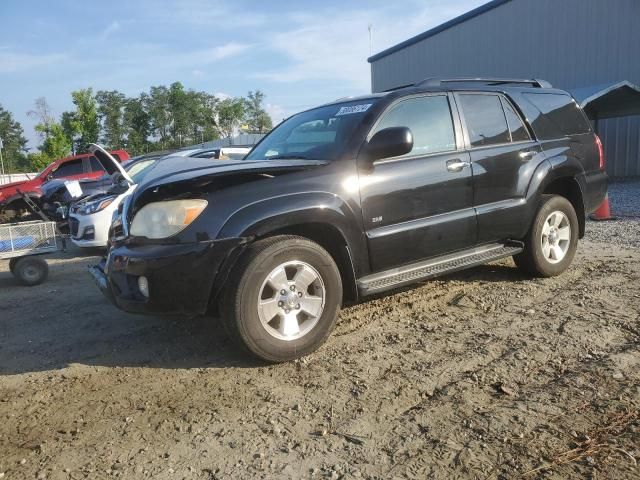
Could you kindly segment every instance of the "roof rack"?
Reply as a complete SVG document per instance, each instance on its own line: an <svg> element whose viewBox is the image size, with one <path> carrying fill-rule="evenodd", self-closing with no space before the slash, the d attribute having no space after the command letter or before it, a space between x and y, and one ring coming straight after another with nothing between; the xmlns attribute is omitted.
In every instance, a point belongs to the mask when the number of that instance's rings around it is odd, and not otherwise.
<svg viewBox="0 0 640 480"><path fill-rule="evenodd" d="M405 85L401 85L394 87L389 88L382 91L384 93L388 92L392 92L398 90L410 87L417 85L418 84L403 84Z"/></svg>
<svg viewBox="0 0 640 480"><path fill-rule="evenodd" d="M479 83L496 86L510 84L521 84L530 85L536 88L552 88L551 83L545 80L539 79L524 79L479 77L477 78L428 78L415 83L414 86L420 86L435 87L440 86L444 83Z"/></svg>

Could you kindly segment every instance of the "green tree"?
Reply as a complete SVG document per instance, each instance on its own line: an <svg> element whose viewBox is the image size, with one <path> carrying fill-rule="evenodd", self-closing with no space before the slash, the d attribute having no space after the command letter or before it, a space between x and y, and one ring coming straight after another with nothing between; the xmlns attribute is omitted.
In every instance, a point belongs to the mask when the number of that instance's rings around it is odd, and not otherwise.
<svg viewBox="0 0 640 480"><path fill-rule="evenodd" d="M5 171L7 173L23 172L29 169L28 162L24 151L27 141L24 136L24 132L20 123L15 121L12 114L0 105L0 138L3 144L2 155Z"/></svg>
<svg viewBox="0 0 640 480"><path fill-rule="evenodd" d="M254 92L249 91L245 103L246 120L249 132L262 134L268 132L273 128L272 123L272 119L263 107L263 103L265 95L261 90L255 90Z"/></svg>
<svg viewBox="0 0 640 480"><path fill-rule="evenodd" d="M126 101L126 96L122 93L115 90L111 91L98 91L95 97L97 104L102 127L102 134L101 141L110 148L115 149L122 148L125 143L125 130L124 113Z"/></svg>
<svg viewBox="0 0 640 480"><path fill-rule="evenodd" d="M97 108L97 103L91 88L74 91L71 94L73 102L76 107L71 123L75 133L74 140L76 147L76 151L83 151L89 143L97 143L100 130Z"/></svg>
<svg viewBox="0 0 640 480"><path fill-rule="evenodd" d="M71 145L67 136L60 123L52 122L47 125L41 123L35 126L36 131L43 135L44 139L43 143L39 148L43 158L38 158L37 161L46 162L44 165L45 166L52 161L69 155L71 149ZM37 169L44 168L39 165L34 165Z"/></svg>
<svg viewBox="0 0 640 480"><path fill-rule="evenodd" d="M150 117L145 108L147 101L147 95L144 93L137 98L130 98L126 100L124 108L124 125L126 137L126 147L130 154L135 155L147 152L150 144L148 138L151 132L150 121Z"/></svg>
<svg viewBox="0 0 640 480"><path fill-rule="evenodd" d="M168 100L170 124L171 145L177 147L183 146L186 142L189 132L190 119L193 108L189 101L190 97L189 93L185 91L183 85L179 82L175 82L169 86L168 95Z"/></svg>
<svg viewBox="0 0 640 480"><path fill-rule="evenodd" d="M217 126L218 107L220 100L214 95L204 92L199 92L199 105L198 116L199 114L198 124L200 129L195 133L200 135L200 141L203 142L214 140L220 138L220 135Z"/></svg>
<svg viewBox="0 0 640 480"><path fill-rule="evenodd" d="M245 100L241 98L228 98L219 102L217 106L217 120L216 124L218 132L222 138L230 138L235 134L242 123L245 116Z"/></svg>
<svg viewBox="0 0 640 480"><path fill-rule="evenodd" d="M61 126L68 140L70 145L74 146L74 139L78 133L76 129L75 116L74 112L67 111L62 113L60 120Z"/></svg>
<svg viewBox="0 0 640 480"><path fill-rule="evenodd" d="M164 86L152 86L148 95L143 96L144 107L149 116L150 127L151 131L150 133L159 138L161 148L166 148L170 143L170 137L172 121L169 100L169 90Z"/></svg>
<svg viewBox="0 0 640 480"><path fill-rule="evenodd" d="M71 148L71 143L64 129L61 124L56 122L47 101L44 97L38 97L35 102L35 110L29 111L28 115L35 117L38 121L35 129L39 134L42 140L42 144L37 148L41 151L29 155L28 159L30 163L30 170L35 171L41 170L54 160L69 155Z"/></svg>

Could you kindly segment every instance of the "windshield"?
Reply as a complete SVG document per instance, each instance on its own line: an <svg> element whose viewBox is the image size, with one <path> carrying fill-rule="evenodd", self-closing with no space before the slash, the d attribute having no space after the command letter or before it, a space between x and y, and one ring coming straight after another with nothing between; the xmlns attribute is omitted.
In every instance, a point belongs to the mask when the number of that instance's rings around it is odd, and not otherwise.
<svg viewBox="0 0 640 480"><path fill-rule="evenodd" d="M139 184L140 182L148 172L151 166L155 164L159 159L148 159L135 162L133 162L129 165L125 166L125 169L134 182L134 184Z"/></svg>
<svg viewBox="0 0 640 480"><path fill-rule="evenodd" d="M322 107L301 113L290 118L277 127L255 148L247 155L246 160L297 159L311 159L334 160L340 155L354 130L375 100L370 98L361 101L333 105Z"/></svg>

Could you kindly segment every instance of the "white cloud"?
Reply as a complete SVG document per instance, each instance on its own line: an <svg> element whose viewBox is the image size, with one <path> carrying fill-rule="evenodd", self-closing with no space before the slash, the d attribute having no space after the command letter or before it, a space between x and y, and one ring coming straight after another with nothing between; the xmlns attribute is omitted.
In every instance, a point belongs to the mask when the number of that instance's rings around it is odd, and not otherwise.
<svg viewBox="0 0 640 480"><path fill-rule="evenodd" d="M0 73L12 73L46 66L61 62L67 59L67 54L51 54L37 55L11 52L6 49L2 49L0 52Z"/></svg>
<svg viewBox="0 0 640 480"><path fill-rule="evenodd" d="M480 4L485 0L458 0L450 2L418 2L408 5L399 12L384 8L318 11L313 14L293 12L280 25L295 25L291 29L267 35L266 48L284 54L290 62L283 67L260 72L251 76L278 82L297 82L305 80L323 80L344 81L346 87L361 90L370 90L370 67L366 60L369 56L369 41L368 24L373 26L373 53L386 48L448 20Z"/></svg>
<svg viewBox="0 0 640 480"><path fill-rule="evenodd" d="M210 63L229 57L240 54L250 48L251 46L247 44L243 44L235 42L230 42L225 44L207 49L195 51L187 54L187 59L193 59L205 64Z"/></svg>
<svg viewBox="0 0 640 480"><path fill-rule="evenodd" d="M117 21L113 21L104 29L100 37L103 40L107 39L110 35L120 30L121 26L119 22Z"/></svg>
<svg viewBox="0 0 640 480"><path fill-rule="evenodd" d="M293 112L278 104L266 103L264 107L267 112L271 118L274 125L279 123L286 118L296 112Z"/></svg>

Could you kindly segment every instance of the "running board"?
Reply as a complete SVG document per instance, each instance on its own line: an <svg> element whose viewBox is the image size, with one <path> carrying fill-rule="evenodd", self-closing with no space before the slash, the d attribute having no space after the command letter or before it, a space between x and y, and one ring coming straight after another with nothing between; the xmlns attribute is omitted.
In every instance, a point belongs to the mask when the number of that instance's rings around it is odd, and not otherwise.
<svg viewBox="0 0 640 480"><path fill-rule="evenodd" d="M506 244L492 244L474 248L397 268L392 269L362 277L357 281L359 293L364 296L369 295L416 282L422 280L474 266L483 264L520 253L523 249L521 242L510 242Z"/></svg>

